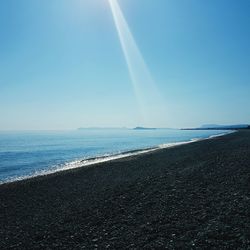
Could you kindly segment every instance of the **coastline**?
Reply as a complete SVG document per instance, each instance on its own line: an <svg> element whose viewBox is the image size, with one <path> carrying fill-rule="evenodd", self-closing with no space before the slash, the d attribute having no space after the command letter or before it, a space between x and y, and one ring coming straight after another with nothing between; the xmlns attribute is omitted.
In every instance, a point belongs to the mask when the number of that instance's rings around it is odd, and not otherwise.
<svg viewBox="0 0 250 250"><path fill-rule="evenodd" d="M29 175L18 176L2 181L0 179L0 186L5 184L22 181L42 176L45 176L53 174L64 171L66 171L78 168L85 168L106 162L108 162L121 159L135 156L153 152L157 150L160 150L179 146L200 141L212 139L218 137L225 136L238 131L233 130L231 131L227 131L220 134L214 135L209 136L205 138L197 138L199 139L194 138L188 141L172 142L158 145L158 146L139 149L126 151L119 153L115 154L107 155L88 158L82 160L78 160L67 162L64 164L60 165L56 168L38 171Z"/></svg>
<svg viewBox="0 0 250 250"><path fill-rule="evenodd" d="M0 249L36 249L40 248L61 249L78 249L82 248L91 249L147 249L167 247L169 249L246 249L250 242L249 196L250 164L250 131L239 131L239 132L183 145L97 164L91 167L72 169L45 176L41 176L16 182L0 185Z"/></svg>

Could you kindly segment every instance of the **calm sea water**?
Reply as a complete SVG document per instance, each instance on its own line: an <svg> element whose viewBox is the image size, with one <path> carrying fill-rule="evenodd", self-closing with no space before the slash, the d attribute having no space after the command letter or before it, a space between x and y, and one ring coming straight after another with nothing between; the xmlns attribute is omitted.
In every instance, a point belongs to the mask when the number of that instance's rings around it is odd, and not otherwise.
<svg viewBox="0 0 250 250"><path fill-rule="evenodd" d="M65 131L51 131L29 132L0 132L0 183L21 179L37 175L49 173L69 168L77 167L82 165L82 160L103 156L109 157L128 151L156 147L162 144L181 142L186 142L195 139L207 138L210 136L225 133L225 131L187 131L163 129L155 130L110 129L83 129L85 130Z"/></svg>

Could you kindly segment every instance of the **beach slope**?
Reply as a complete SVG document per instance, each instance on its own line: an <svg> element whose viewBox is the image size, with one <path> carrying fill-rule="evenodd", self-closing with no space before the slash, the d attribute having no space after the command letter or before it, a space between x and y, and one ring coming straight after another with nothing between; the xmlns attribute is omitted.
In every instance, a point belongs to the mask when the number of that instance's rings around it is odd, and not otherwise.
<svg viewBox="0 0 250 250"><path fill-rule="evenodd" d="M86 168L80 168L12 183L0 185L0 249L131 249L153 249L157 248L180 249L249 249L250 239L250 131L246 130L224 136L197 142L113 161L102 163Z"/></svg>

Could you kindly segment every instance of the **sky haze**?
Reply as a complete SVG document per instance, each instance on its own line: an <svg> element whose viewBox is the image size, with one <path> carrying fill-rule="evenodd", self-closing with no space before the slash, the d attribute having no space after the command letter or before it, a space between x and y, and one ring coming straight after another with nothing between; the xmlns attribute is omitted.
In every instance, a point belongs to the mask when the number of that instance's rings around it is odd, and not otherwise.
<svg viewBox="0 0 250 250"><path fill-rule="evenodd" d="M222 124L249 123L250 91L250 1L214 0L208 1L192 0L188 1L174 0L121 0L117 1L128 28L124 35L131 33L131 39L124 38L126 44L134 40L134 44L126 45L132 57L126 59L120 36L108 1L96 0L9 0L0 2L0 130L45 129L72 129L80 127L131 127L138 126L161 127L190 127L205 124ZM128 60L132 60L132 66L138 83L136 92L128 65ZM160 97L148 88L146 77L147 73L151 76L153 85ZM146 66L142 69L135 59L137 51L141 56ZM140 104L149 115L144 120ZM146 101L140 103L140 98ZM137 46L138 51L132 50ZM150 94L151 100L147 101Z"/></svg>

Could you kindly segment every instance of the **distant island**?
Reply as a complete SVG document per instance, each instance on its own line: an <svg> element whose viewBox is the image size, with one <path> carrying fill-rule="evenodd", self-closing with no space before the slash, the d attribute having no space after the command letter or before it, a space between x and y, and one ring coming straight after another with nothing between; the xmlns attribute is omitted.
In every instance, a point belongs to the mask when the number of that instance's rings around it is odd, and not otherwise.
<svg viewBox="0 0 250 250"><path fill-rule="evenodd" d="M201 127L195 128L184 128L180 130L233 130L237 129L235 130L244 129L250 129L250 125L248 124L244 124L228 125L221 125L213 124L210 124L206 125L202 125Z"/></svg>
<svg viewBox="0 0 250 250"><path fill-rule="evenodd" d="M155 130L158 128L152 128L140 127L136 127L132 129L135 130Z"/></svg>

